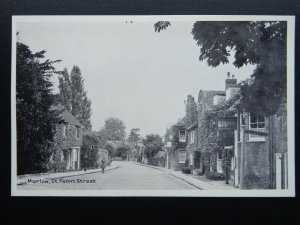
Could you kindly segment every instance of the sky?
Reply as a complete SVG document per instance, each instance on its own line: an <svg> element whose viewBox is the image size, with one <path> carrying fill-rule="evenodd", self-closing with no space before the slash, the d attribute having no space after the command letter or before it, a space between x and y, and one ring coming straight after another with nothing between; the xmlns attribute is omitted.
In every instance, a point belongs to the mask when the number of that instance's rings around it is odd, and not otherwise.
<svg viewBox="0 0 300 225"><path fill-rule="evenodd" d="M163 136L168 124L174 123L185 115L185 108L184 101L189 93L197 100L199 90L224 90L227 72L234 74L238 81L246 79L252 73L254 66L249 66L238 69L232 65L232 58L229 64L221 65L215 68L209 67L205 61L199 61L200 49L191 33L193 21L177 22L171 22L171 26L166 30L159 33L154 32L154 21L145 22L137 21L129 22L124 21L80 22L17 22L17 29L19 36L19 41L28 45L33 52L46 50L45 58L53 60L62 59L55 66L58 71L67 68L69 73L74 65L79 66L84 82L84 86L88 96L92 102L92 112L91 121L93 130L98 132L104 125L104 120L112 116L120 119L125 123L127 135L131 128L139 128L142 136L153 133ZM58 93L58 77L54 76L52 80L54 84L54 93Z"/></svg>

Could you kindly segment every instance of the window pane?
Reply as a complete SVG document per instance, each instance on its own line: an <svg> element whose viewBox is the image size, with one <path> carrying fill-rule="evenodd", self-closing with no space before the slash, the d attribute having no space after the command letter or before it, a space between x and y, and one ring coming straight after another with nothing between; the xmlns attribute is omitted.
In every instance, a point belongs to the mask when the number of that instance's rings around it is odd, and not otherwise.
<svg viewBox="0 0 300 225"><path fill-rule="evenodd" d="M265 122L265 118L262 116L258 116L257 118L258 122Z"/></svg>
<svg viewBox="0 0 300 225"><path fill-rule="evenodd" d="M256 115L252 114L250 114L250 123L256 123L257 122L257 118Z"/></svg>
<svg viewBox="0 0 300 225"><path fill-rule="evenodd" d="M257 124L255 122L254 124L250 124L250 128L253 129L257 128Z"/></svg>
<svg viewBox="0 0 300 225"><path fill-rule="evenodd" d="M258 128L264 128L265 127L265 123L258 123Z"/></svg>

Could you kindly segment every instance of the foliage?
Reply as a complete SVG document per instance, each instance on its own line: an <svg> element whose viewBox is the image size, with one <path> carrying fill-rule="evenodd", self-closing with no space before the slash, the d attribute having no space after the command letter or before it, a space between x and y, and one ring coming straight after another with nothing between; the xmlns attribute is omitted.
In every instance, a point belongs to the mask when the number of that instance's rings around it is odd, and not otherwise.
<svg viewBox="0 0 300 225"><path fill-rule="evenodd" d="M98 159L98 149L99 141L97 135L93 133L87 133L83 135L82 144L80 154L81 152L81 167L86 168L95 168L99 165L97 165Z"/></svg>
<svg viewBox="0 0 300 225"><path fill-rule="evenodd" d="M114 156L115 154L115 150L114 146L110 143L106 143L105 147L103 148L106 149L108 151L110 156Z"/></svg>
<svg viewBox="0 0 300 225"><path fill-rule="evenodd" d="M251 83L245 82L241 89L243 105L246 111L266 116L276 113L280 104L286 97L287 86L286 81L287 77L286 70L286 43L287 23L284 21L198 21L193 24L192 33L194 39L200 47L200 52L199 61L205 60L209 66L215 67L221 64L229 63L229 58L232 53L234 54L234 60L233 65L239 68L245 65L250 64L256 65L256 69L253 71ZM165 29L171 24L168 21L160 22L155 23L155 31L158 32Z"/></svg>
<svg viewBox="0 0 300 225"><path fill-rule="evenodd" d="M146 135L146 137L147 138L143 139L143 143L145 147L145 151L144 152L147 159L153 158L158 152L162 150L162 148L164 145L162 138L158 135L152 134L148 135Z"/></svg>
<svg viewBox="0 0 300 225"><path fill-rule="evenodd" d="M185 101L186 107L186 123L187 127L188 127L194 123L197 119L198 114L197 109L197 105L194 99L195 98L191 96L193 95L188 95L187 97L187 101Z"/></svg>
<svg viewBox="0 0 300 225"><path fill-rule="evenodd" d="M222 63L228 63L230 54L234 51L234 60L233 65L239 68L248 64L255 64L256 68L251 76L253 79L251 83L245 83L241 88L243 104L247 112L254 112L258 115L272 115L276 112L282 99L286 97L286 36L287 24L283 21L261 21L257 22L241 21L234 22L230 21L220 22L206 22L196 22L193 27L192 34L200 47L201 53L199 59L207 61L208 65L215 67Z"/></svg>
<svg viewBox="0 0 300 225"><path fill-rule="evenodd" d="M138 144L141 140L140 134L139 133L140 129L138 128L135 128L131 129L131 130L127 140L128 144L129 145L132 156L137 157L138 155Z"/></svg>
<svg viewBox="0 0 300 225"><path fill-rule="evenodd" d="M234 115L235 111L239 106L240 95L237 95L230 99L231 100L226 101L219 105L213 106L210 108L203 110L200 115L199 124L199 133L202 133L199 137L199 142L200 150L203 152L214 153L222 148L222 143L218 143L218 136L217 121L218 117L226 117Z"/></svg>
<svg viewBox="0 0 300 225"><path fill-rule="evenodd" d="M139 133L140 129L138 128L134 128L132 129L131 129L128 139L127 139L130 144L135 145L141 140L140 134Z"/></svg>
<svg viewBox="0 0 300 225"><path fill-rule="evenodd" d="M126 133L125 132L125 128L126 128L122 120L115 118L109 117L111 118L106 119L104 129L103 127L100 131L101 138L102 136L107 142L107 140L114 141L124 141Z"/></svg>
<svg viewBox="0 0 300 225"><path fill-rule="evenodd" d="M53 66L57 61L45 60L41 61L44 57L45 51L34 53L32 53L28 46L19 42L17 43L16 70L16 94L17 140L17 173L20 174L32 173L45 171L51 155L52 154L51 149L53 144L54 128L54 123L57 118L55 113L50 113L50 109L53 99L51 93L53 85L50 81L51 76L56 72Z"/></svg>
<svg viewBox="0 0 300 225"><path fill-rule="evenodd" d="M158 33L162 30L164 30L169 26L171 25L169 21L158 21L158 22L154 24L155 32L159 32Z"/></svg>
<svg viewBox="0 0 300 225"><path fill-rule="evenodd" d="M179 139L179 130L184 130L186 129L185 125L176 125L172 127L172 138L171 142L174 149L185 149L187 144L187 140L186 138L186 142L180 142Z"/></svg>
<svg viewBox="0 0 300 225"><path fill-rule="evenodd" d="M115 156L120 157L123 159L126 159L128 154L130 151L130 149L128 145L125 145L121 146L116 149L116 153Z"/></svg>
<svg viewBox="0 0 300 225"><path fill-rule="evenodd" d="M64 70L59 78L60 101L84 127L86 131L87 130L91 130L91 124L90 120L91 114L91 101L88 99L86 91L84 89L84 81L81 75L81 72L78 66L73 66L70 76L66 68Z"/></svg>

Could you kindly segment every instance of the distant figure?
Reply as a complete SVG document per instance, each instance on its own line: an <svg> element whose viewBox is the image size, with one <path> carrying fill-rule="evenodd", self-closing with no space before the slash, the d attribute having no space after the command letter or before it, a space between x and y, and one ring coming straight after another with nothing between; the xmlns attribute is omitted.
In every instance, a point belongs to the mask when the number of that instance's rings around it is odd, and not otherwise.
<svg viewBox="0 0 300 225"><path fill-rule="evenodd" d="M106 161L104 157L101 159L101 163L102 173L104 173L105 165Z"/></svg>

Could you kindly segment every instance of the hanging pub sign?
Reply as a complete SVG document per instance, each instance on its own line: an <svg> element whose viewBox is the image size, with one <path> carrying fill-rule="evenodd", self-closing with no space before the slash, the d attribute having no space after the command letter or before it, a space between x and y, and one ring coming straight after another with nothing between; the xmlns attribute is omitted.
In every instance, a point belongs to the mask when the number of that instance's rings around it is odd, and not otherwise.
<svg viewBox="0 0 300 225"><path fill-rule="evenodd" d="M237 129L237 117L218 117L218 123L217 121L218 127L218 129L230 129L234 130Z"/></svg>
<svg viewBox="0 0 300 225"><path fill-rule="evenodd" d="M220 117L219 116L217 126L218 124L218 132L217 130L218 140L219 144L223 146L229 146L234 145L234 130L237 129L237 118L235 117Z"/></svg>

